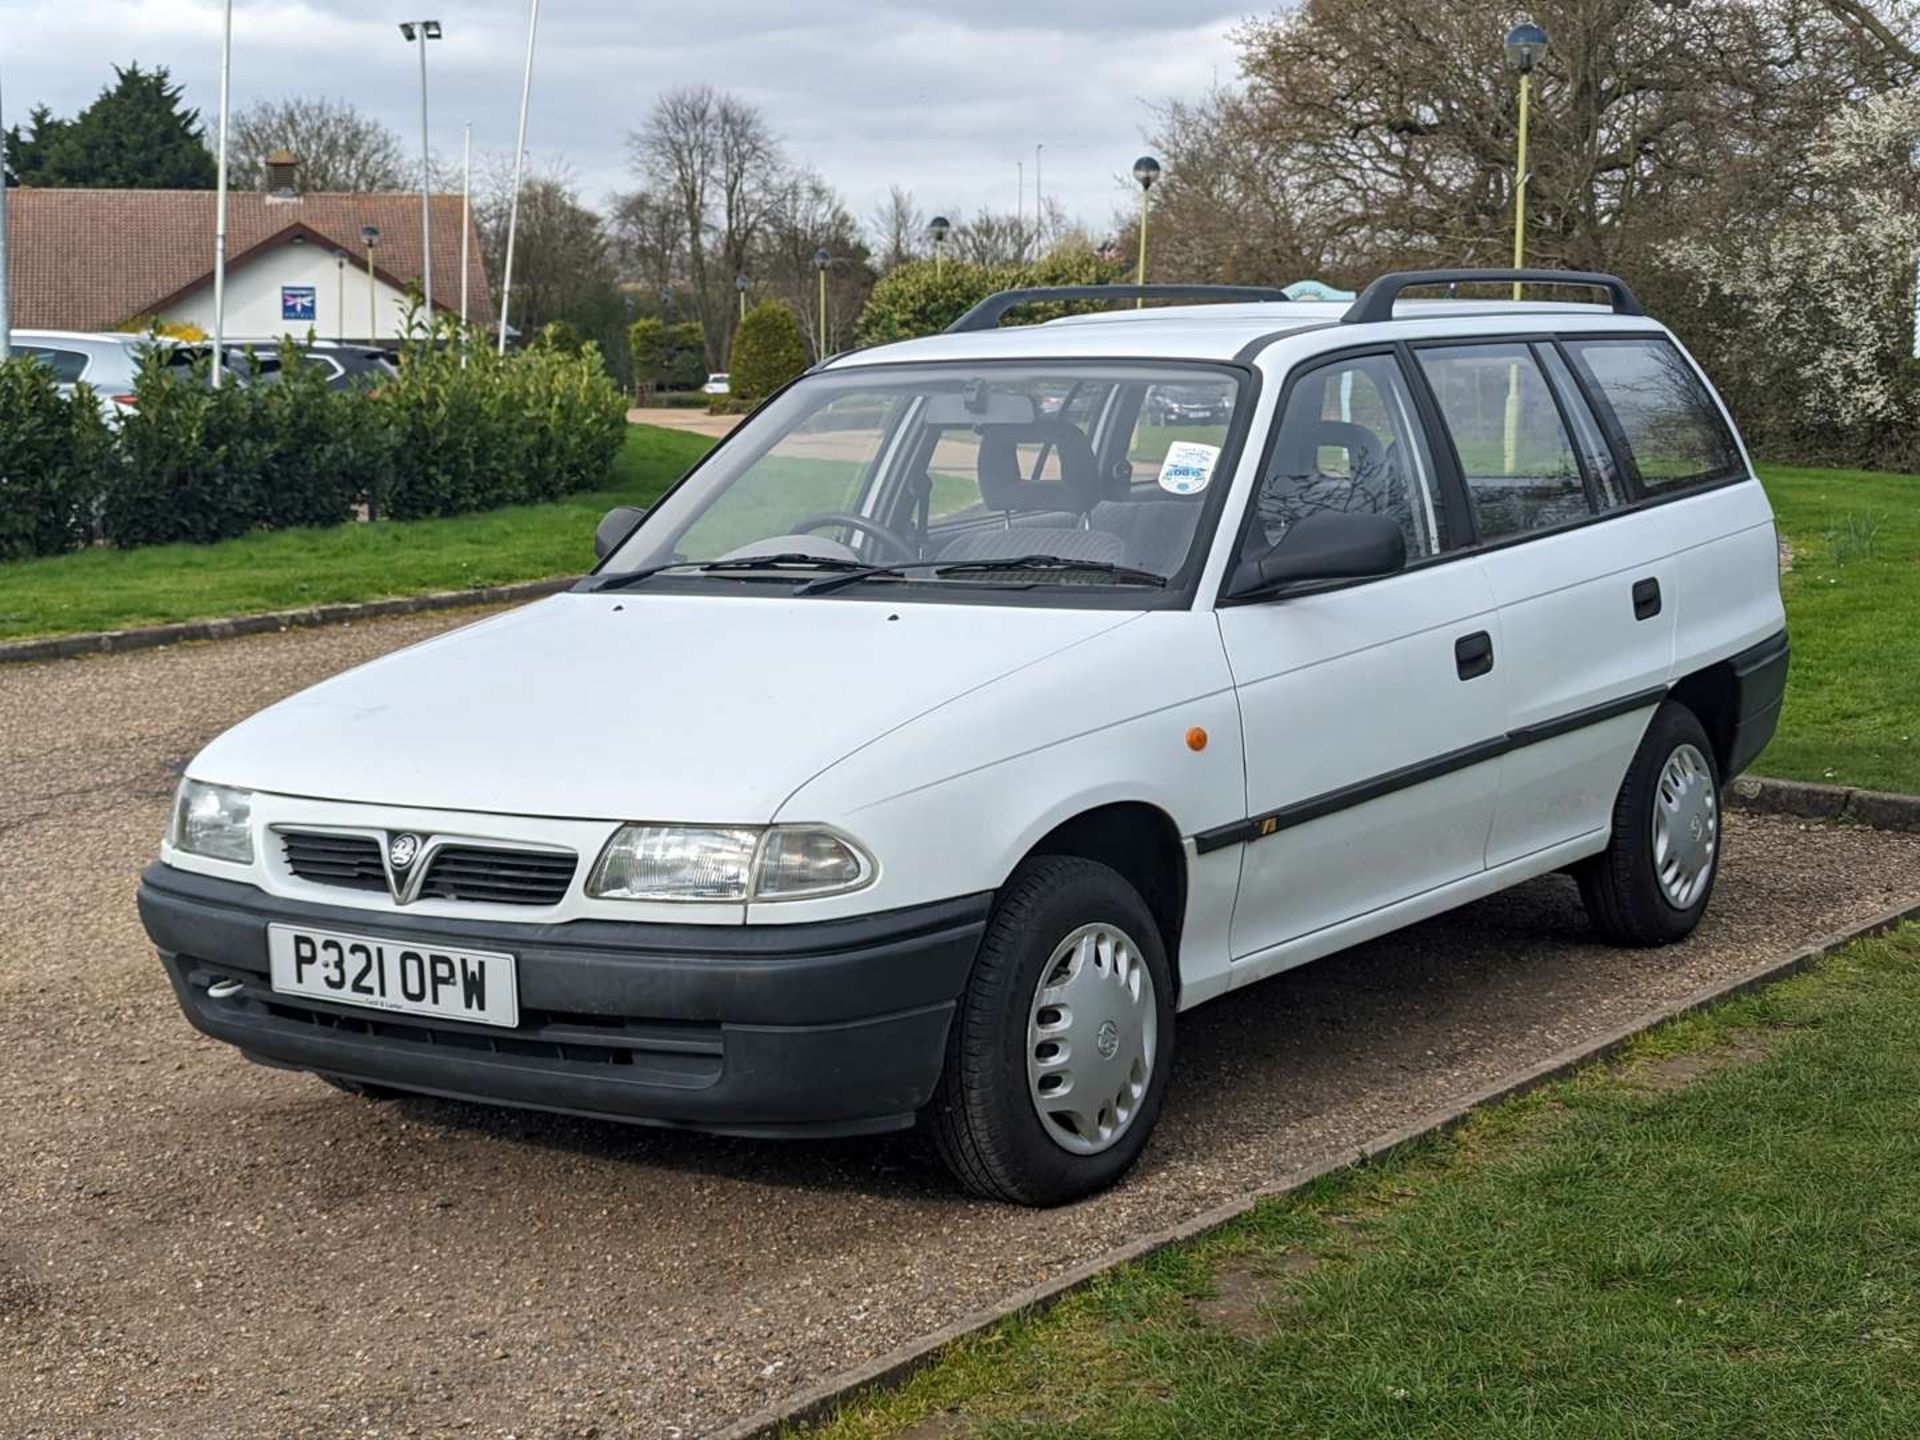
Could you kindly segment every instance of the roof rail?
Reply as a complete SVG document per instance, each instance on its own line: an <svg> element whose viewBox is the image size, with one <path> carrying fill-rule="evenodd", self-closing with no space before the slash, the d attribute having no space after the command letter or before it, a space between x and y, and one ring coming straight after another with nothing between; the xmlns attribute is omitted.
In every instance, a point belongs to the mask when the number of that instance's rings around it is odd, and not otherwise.
<svg viewBox="0 0 1920 1440"><path fill-rule="evenodd" d="M1284 290L1271 287L1195 284L1101 284L1020 288L998 292L982 300L946 328L946 333L961 333L996 329L1006 313L1025 304L1113 300L1175 300L1199 302L1287 302L1290 298Z"/></svg>
<svg viewBox="0 0 1920 1440"><path fill-rule="evenodd" d="M1538 269L1499 269L1493 268L1396 272L1383 275L1371 282L1341 319L1344 324L1376 323L1393 320L1395 303L1407 288L1474 283L1507 283L1590 287L1608 291L1614 314L1637 316L1645 313L1629 286L1620 278L1604 273Z"/></svg>

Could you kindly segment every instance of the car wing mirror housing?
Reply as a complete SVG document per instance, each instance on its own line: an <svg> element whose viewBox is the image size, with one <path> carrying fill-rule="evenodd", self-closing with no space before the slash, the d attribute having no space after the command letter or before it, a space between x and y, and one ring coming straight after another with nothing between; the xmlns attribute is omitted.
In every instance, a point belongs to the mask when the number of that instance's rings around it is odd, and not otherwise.
<svg viewBox="0 0 1920 1440"><path fill-rule="evenodd" d="M604 559L630 536L647 514L646 508L622 505L612 508L598 524L594 538L595 561Z"/></svg>
<svg viewBox="0 0 1920 1440"><path fill-rule="evenodd" d="M1240 563L1227 593L1235 598L1271 595L1300 584L1321 581L1373 578L1397 573L1407 566L1405 537L1397 521L1382 515L1333 512L1307 516L1291 525L1278 541L1263 554Z"/></svg>

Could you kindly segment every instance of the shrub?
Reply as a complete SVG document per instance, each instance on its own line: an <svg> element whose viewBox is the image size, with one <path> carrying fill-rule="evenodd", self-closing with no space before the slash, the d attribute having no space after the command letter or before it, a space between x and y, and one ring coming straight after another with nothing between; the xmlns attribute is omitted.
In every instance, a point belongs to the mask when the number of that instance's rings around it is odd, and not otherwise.
<svg viewBox="0 0 1920 1440"><path fill-rule="evenodd" d="M82 384L69 399L62 396L49 368L35 360L18 355L0 364L0 560L58 553L85 545L92 537L94 511L113 464L111 439L91 390Z"/></svg>
<svg viewBox="0 0 1920 1440"><path fill-rule="evenodd" d="M634 321L628 330L629 357L635 383L662 389L684 389L698 387L706 378L706 356L703 332L697 323L667 325L657 318L649 317Z"/></svg>
<svg viewBox="0 0 1920 1440"><path fill-rule="evenodd" d="M168 365L158 347L144 356L134 385L135 407L122 421L118 439L121 461L105 497L103 520L107 537L120 546L221 540L245 533L257 525L269 463L270 441L259 416L258 391L230 382L215 390L207 382L204 361L189 368Z"/></svg>
<svg viewBox="0 0 1920 1440"><path fill-rule="evenodd" d="M876 284L855 328L858 343L866 347L940 332L985 297L1002 290L1041 285L1111 284L1124 274L1124 265L1101 258L1089 245L1065 244L1033 264L984 266L970 263L917 261L897 266ZM1024 307L1013 316L1021 323L1032 323L1098 307L1057 304Z"/></svg>
<svg viewBox="0 0 1920 1440"><path fill-rule="evenodd" d="M751 404L760 401L806 369L810 360L797 320L786 306L776 301L766 301L754 307L740 323L734 339L730 367L731 398Z"/></svg>
<svg viewBox="0 0 1920 1440"><path fill-rule="evenodd" d="M372 439L356 413L367 408L364 395L328 390L325 375L302 361L300 348L288 339L280 348L281 367L273 383L252 394L257 423L264 431L267 443L258 491L256 522L272 528L335 525L349 518L353 504L366 496L375 484L365 463L373 457L364 452Z"/></svg>

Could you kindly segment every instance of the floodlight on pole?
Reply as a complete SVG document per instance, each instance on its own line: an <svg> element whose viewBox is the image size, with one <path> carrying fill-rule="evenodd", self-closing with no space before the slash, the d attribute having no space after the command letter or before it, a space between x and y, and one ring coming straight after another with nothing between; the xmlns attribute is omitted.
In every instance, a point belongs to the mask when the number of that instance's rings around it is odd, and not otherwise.
<svg viewBox="0 0 1920 1440"><path fill-rule="evenodd" d="M1132 172L1141 189L1141 201L1139 250L1136 283L1144 285L1146 281L1148 245L1148 228L1150 208L1149 196L1151 189L1161 176L1161 166L1153 156L1141 156L1135 161ZM1136 308L1144 308L1144 296L1136 300Z"/></svg>
<svg viewBox="0 0 1920 1440"><path fill-rule="evenodd" d="M376 280L374 255L380 236L379 227L369 224L361 229L361 238L366 250L368 286L369 321L368 342L373 343L378 337L376 294Z"/></svg>
<svg viewBox="0 0 1920 1440"><path fill-rule="evenodd" d="M504 356L506 349L515 249L532 75L540 0L530 0L528 29L514 158L507 241L502 280L502 299L499 320L498 352Z"/></svg>
<svg viewBox="0 0 1920 1440"><path fill-rule="evenodd" d="M952 227L948 217L936 214L928 224L927 233L934 247L936 263L936 276L940 275L943 270L944 252L945 244Z"/></svg>
<svg viewBox="0 0 1920 1440"><path fill-rule="evenodd" d="M429 136L426 46L428 41L442 39L442 26L438 20L402 21L399 28L405 40L418 46L419 58L422 159L421 196L422 246L422 290L428 326L433 325L433 294L430 201L431 179L431 157Z"/></svg>

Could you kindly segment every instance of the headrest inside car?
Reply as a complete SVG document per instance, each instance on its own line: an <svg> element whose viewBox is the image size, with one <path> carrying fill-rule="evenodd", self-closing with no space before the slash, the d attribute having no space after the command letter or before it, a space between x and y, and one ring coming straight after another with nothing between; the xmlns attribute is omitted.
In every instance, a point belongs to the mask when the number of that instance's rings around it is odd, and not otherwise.
<svg viewBox="0 0 1920 1440"><path fill-rule="evenodd" d="M978 463L978 479L983 502L988 508L999 511L1088 513L1100 498L1100 478L1091 444L1077 427L1068 421L1053 419L1026 424L983 426ZM1040 444L1051 448L1047 469L1057 469L1058 478L1032 480L1024 476L1019 446Z"/></svg>

